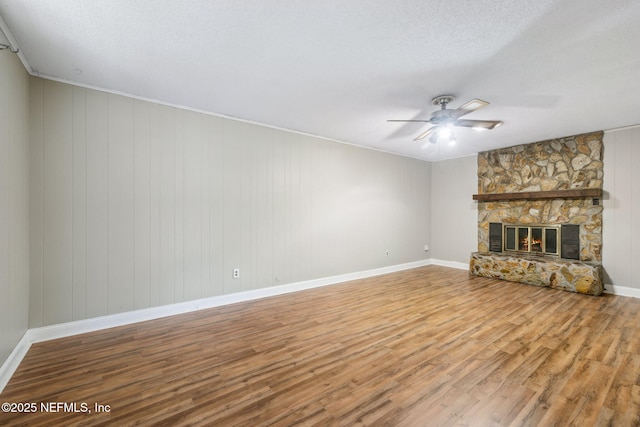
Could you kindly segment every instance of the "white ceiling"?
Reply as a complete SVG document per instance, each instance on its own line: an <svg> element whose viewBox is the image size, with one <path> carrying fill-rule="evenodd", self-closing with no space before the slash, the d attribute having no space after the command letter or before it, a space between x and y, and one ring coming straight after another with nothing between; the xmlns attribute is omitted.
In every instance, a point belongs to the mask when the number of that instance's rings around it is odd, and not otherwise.
<svg viewBox="0 0 640 427"><path fill-rule="evenodd" d="M429 160L457 157L480 151L599 130L640 124L640 0L324 0L317 1L285 0L0 0L0 14L27 67L32 74L286 129ZM504 120L504 125L487 133L457 127L455 146L411 141L430 125L419 123L387 123L386 119L427 118L435 108L430 99L443 93L457 96L449 107L454 108L475 97L492 103L464 118Z"/></svg>

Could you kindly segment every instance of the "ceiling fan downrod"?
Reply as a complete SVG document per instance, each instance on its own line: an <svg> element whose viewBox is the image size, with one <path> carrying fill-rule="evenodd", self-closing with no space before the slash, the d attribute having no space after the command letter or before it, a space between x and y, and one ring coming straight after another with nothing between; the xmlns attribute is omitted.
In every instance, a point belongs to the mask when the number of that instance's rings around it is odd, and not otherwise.
<svg viewBox="0 0 640 427"><path fill-rule="evenodd" d="M440 106L442 110L445 110L448 103L452 102L455 98L454 96L450 95L441 95L443 96L438 96L432 99L432 104L438 106Z"/></svg>

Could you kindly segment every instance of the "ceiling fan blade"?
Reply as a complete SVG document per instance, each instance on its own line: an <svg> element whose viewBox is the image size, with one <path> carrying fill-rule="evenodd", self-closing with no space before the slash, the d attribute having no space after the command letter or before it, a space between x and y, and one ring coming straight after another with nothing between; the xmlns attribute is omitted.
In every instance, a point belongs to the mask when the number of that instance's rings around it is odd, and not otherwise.
<svg viewBox="0 0 640 427"><path fill-rule="evenodd" d="M389 122L417 122L426 123L430 123L430 120L412 120L394 119L390 119L386 121Z"/></svg>
<svg viewBox="0 0 640 427"><path fill-rule="evenodd" d="M432 127L428 129L424 132L416 137L414 140L415 141L421 140L422 139L430 135L433 131L437 129L437 126L432 126Z"/></svg>
<svg viewBox="0 0 640 427"><path fill-rule="evenodd" d="M474 99L470 101L459 107L452 112L452 116L457 118L477 110L491 103L478 99Z"/></svg>
<svg viewBox="0 0 640 427"><path fill-rule="evenodd" d="M503 121L479 120L467 120L463 119L461 120L457 120L454 122L454 126L469 127L479 130L490 130L503 124Z"/></svg>

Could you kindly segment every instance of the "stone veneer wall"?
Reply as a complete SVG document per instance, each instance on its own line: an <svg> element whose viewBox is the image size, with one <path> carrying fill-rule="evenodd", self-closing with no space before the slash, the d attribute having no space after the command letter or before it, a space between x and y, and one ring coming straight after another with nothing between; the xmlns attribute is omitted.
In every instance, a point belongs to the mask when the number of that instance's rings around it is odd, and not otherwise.
<svg viewBox="0 0 640 427"><path fill-rule="evenodd" d="M602 188L603 172L603 131L478 153L478 194L484 194L594 188ZM592 198L581 199L523 200L478 203L478 252L487 252L489 245L489 222L495 222L514 224L580 224L581 261L601 261L602 231L602 202L594 207Z"/></svg>

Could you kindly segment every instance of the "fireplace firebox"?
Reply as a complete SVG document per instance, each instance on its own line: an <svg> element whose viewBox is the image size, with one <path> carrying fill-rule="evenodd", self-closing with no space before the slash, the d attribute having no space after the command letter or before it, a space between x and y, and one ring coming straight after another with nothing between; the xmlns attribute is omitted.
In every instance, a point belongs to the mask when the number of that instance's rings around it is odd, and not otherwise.
<svg viewBox="0 0 640 427"><path fill-rule="evenodd" d="M550 256L571 259L580 259L579 225L531 224L512 224L490 223L489 232L489 247L491 252L502 252L544 256Z"/></svg>
<svg viewBox="0 0 640 427"><path fill-rule="evenodd" d="M545 255L558 256L558 242L559 226L555 225L549 226L537 225L533 226L529 225L504 225L504 237L503 250L508 251Z"/></svg>

